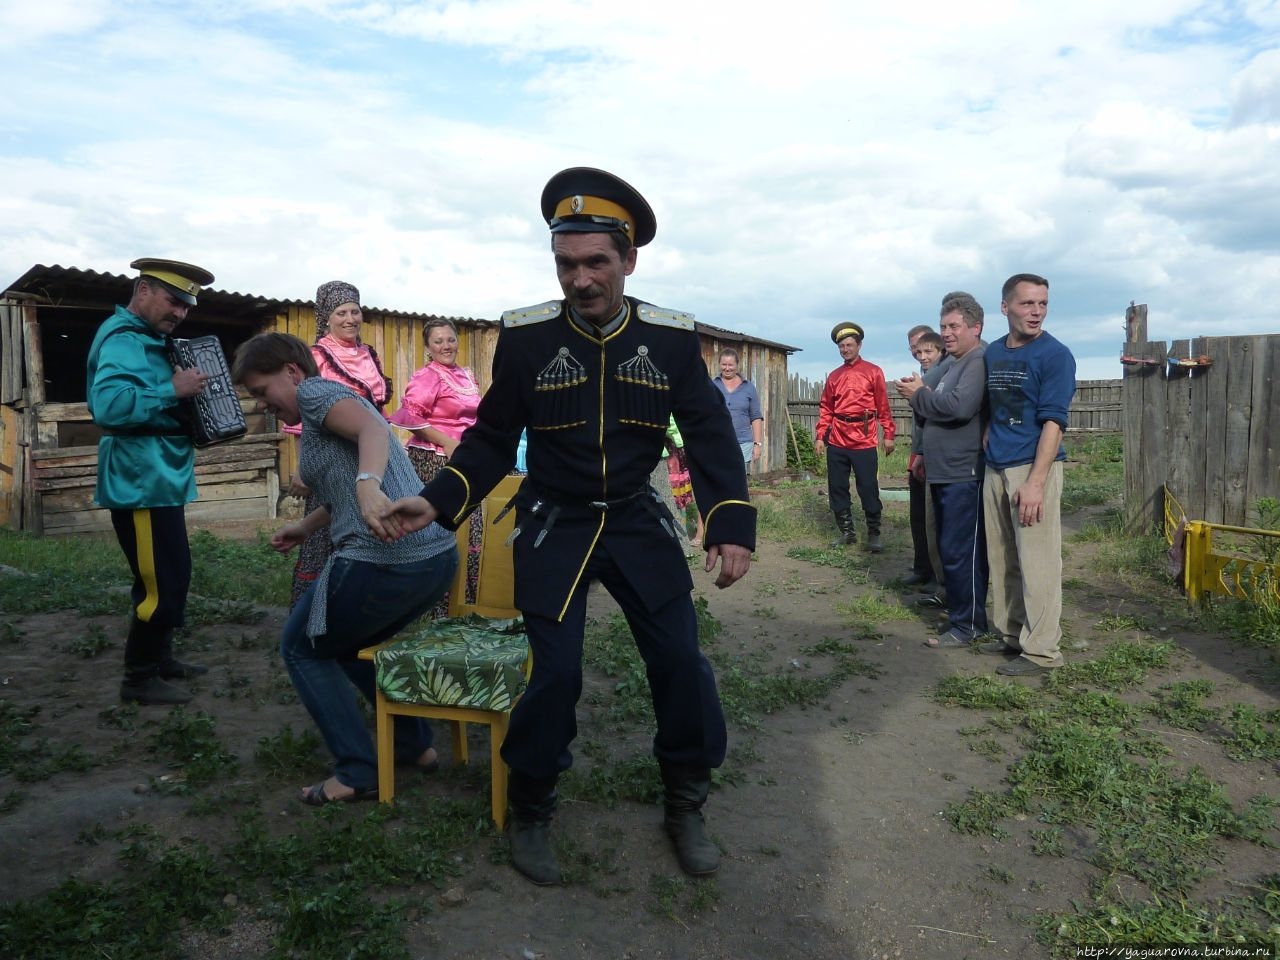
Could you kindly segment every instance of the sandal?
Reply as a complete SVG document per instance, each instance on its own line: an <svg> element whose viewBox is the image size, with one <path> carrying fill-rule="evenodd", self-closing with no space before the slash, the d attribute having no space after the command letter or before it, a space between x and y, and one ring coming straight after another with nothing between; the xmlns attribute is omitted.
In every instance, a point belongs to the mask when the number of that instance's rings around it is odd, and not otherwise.
<svg viewBox="0 0 1280 960"><path fill-rule="evenodd" d="M937 637L930 637L925 642L926 646L932 648L969 648L972 643L972 638L967 638L960 635L953 630L949 630Z"/></svg>
<svg viewBox="0 0 1280 960"><path fill-rule="evenodd" d="M378 787L363 789L355 789L353 793L340 797L331 797L326 792L325 787L328 780L305 788L299 798L304 804L315 806L324 806L330 803L350 803L377 800L379 795Z"/></svg>

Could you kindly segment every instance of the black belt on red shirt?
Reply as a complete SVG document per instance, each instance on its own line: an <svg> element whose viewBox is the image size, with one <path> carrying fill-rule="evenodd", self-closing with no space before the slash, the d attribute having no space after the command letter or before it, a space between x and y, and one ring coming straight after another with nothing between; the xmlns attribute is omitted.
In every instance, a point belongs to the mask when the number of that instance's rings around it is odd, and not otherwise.
<svg viewBox="0 0 1280 960"><path fill-rule="evenodd" d="M853 416L833 415L836 420L847 423L861 423L876 419L876 414L869 411L859 415Z"/></svg>

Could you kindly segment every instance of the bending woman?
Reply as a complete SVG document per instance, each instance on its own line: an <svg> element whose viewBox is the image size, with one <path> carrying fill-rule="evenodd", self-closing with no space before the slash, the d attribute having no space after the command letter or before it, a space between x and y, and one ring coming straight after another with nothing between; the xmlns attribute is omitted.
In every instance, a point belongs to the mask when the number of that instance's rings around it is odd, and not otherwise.
<svg viewBox="0 0 1280 960"><path fill-rule="evenodd" d="M287 424L302 425L299 469L303 480L323 505L279 530L272 538L273 548L285 554L314 534L327 531L335 548L318 575L291 612L282 630L281 654L296 691L320 731L335 760L334 776L303 790L301 800L311 805L377 799L376 752L354 691L358 689L372 703L375 693L374 664L356 659L359 649L390 638L429 609L447 589L458 563L453 535L436 524L392 542L381 539L401 532L376 516L390 497L409 496L422 486L383 418L371 404L344 385L321 378L310 349L296 337L271 332L251 338L237 350L232 376L267 410ZM430 728L424 721L397 717L396 760L428 771L438 765Z"/></svg>
<svg viewBox="0 0 1280 960"><path fill-rule="evenodd" d="M320 284L316 294L316 339L311 351L322 377L341 383L366 400L381 414L390 396L391 383L383 371L376 350L361 341L360 332L363 320L358 289L350 283L336 280ZM328 534L323 531L302 544L295 567L290 606L295 605L323 568L332 549ZM290 486L290 494L306 497L305 512L311 513L321 504L296 474ZM300 428L285 424L283 431L297 436Z"/></svg>
<svg viewBox="0 0 1280 960"><path fill-rule="evenodd" d="M436 477L448 461L466 429L474 424L480 399L480 389L472 371L458 364L458 337L455 325L448 319L432 318L424 326L423 334L429 362L414 374L407 387L400 407L389 419L392 424L413 433L406 446L409 458L424 485ZM479 571L479 556L483 527L482 510L476 510L470 517L466 584L467 602L475 602ZM446 595L433 613L438 617L447 616L448 599Z"/></svg>

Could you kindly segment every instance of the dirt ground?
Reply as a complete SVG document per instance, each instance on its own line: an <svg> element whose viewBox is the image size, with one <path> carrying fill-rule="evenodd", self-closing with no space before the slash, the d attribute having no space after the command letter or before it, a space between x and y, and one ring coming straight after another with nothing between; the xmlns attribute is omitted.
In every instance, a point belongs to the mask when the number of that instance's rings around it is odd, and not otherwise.
<svg viewBox="0 0 1280 960"><path fill-rule="evenodd" d="M752 737L758 757L739 784L716 790L707 809L709 826L725 852L713 907L661 917L651 909L654 880L679 875L655 807L625 802L612 809L584 803L563 804L554 829L572 836L575 848L621 866L611 891L592 883L535 889L493 855L497 837L476 845L452 890L421 889L425 910L407 933L412 957L458 960L648 958L1036 958L1050 955L1034 938L1028 917L1085 898L1093 869L1079 857L1046 858L1031 854L1030 823L1014 823L1003 841L957 835L939 812L976 789L998 790L1008 761L975 753L956 731L975 718L929 699L934 684L947 675L988 673L996 663L968 652L930 650L921 643L938 623L927 614L881 625L879 638L857 641L879 676L849 679L821 706L772 714ZM117 761L80 774L0 787L0 795L19 788L25 800L0 820L0 899L33 897L71 875L93 880L114 875L117 846L76 843L83 831L141 821L188 837L218 823L186 814L189 799L162 796L145 786L166 769L136 745L142 736L100 725L99 714L117 705L118 650L87 661L65 649L88 625L71 614L19 617L12 623L30 641L3 649L0 695L20 707L39 703L41 736L79 741L93 755L117 750ZM716 591L708 575L695 571L695 581L723 628L722 649L769 652L783 669L804 669L802 647L851 634L838 606L871 587L849 587L838 570L787 558L788 545L765 541L750 576L729 590ZM284 610L275 609L257 626L202 628L194 640L214 672L199 685L194 707L216 716L218 735L247 763L259 738L289 723L296 731L310 726L300 705L237 695L238 685L267 689L287 683L272 644ZM1117 637L1094 628L1107 613L1141 612L1158 623L1177 595L1139 596L1092 565L1092 544L1069 545L1066 629L1076 647L1095 647ZM1203 676L1232 698L1273 710L1278 700L1261 655L1218 638L1177 628L1161 633L1184 651L1156 682ZM190 939L190 957L259 958L270 954L270 931L245 904L246 922L222 940ZM886 553L872 567L873 577L886 584L906 570L909 547L904 504L894 503ZM1218 745L1164 730L1174 761L1200 764L1214 776L1235 776ZM282 780L248 801L272 818L311 815L293 797L302 783ZM448 776L421 785L402 781L399 804L423 804L472 782ZM1268 853L1241 843L1232 873L1263 872ZM1234 802L1260 791L1280 795L1274 770L1267 782L1232 783ZM614 608L606 595L592 595L592 615L605 616ZM121 632L118 618L97 620L113 639ZM483 763L488 751L480 734L472 752ZM447 735L438 736L447 760Z"/></svg>

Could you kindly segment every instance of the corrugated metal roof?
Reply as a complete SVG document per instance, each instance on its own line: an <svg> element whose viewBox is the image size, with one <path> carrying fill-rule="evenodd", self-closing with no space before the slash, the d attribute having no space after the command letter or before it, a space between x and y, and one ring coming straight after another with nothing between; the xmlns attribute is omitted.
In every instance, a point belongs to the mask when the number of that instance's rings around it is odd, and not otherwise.
<svg viewBox="0 0 1280 960"><path fill-rule="evenodd" d="M109 293L119 302L125 302L135 277L78 268L38 264L6 287L5 296L16 294L37 297L55 303L90 289L98 289ZM200 306L219 312L238 314L277 313L290 306L314 308L314 300L274 298L207 287L200 293ZM472 326L494 326L497 321L480 318L459 317L387 308L362 304L367 312L418 320L441 318Z"/></svg>
<svg viewBox="0 0 1280 960"><path fill-rule="evenodd" d="M56 304L64 302L69 306L101 306L100 300L91 304L74 302L91 289L109 293L114 302L126 302L134 277L79 268L37 264L6 287L5 295L25 295ZM277 313L290 306L314 308L314 300L272 298L209 287L200 294L200 305L211 312L238 315L254 315ZM789 354L798 352L801 348L696 321L697 332L722 340L750 343L784 351ZM496 326L499 321L480 318L449 316L362 304L367 312L422 321L429 319L449 319L459 324L482 327Z"/></svg>

